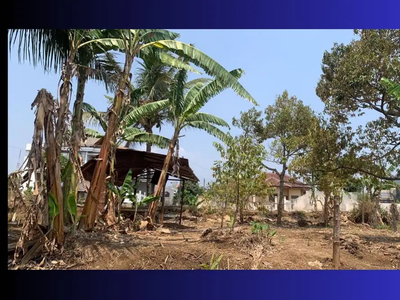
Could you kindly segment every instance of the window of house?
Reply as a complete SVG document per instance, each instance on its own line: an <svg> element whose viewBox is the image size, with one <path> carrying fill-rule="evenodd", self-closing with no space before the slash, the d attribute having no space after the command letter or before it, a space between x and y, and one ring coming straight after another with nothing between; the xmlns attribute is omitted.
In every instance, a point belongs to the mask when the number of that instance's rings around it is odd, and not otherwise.
<svg viewBox="0 0 400 300"><path fill-rule="evenodd" d="M298 198L300 196L296 195L292 195L291 198L293 200Z"/></svg>
<svg viewBox="0 0 400 300"><path fill-rule="evenodd" d="M166 198L170 197L170 194L167 190L165 193L165 197L168 197Z"/></svg>

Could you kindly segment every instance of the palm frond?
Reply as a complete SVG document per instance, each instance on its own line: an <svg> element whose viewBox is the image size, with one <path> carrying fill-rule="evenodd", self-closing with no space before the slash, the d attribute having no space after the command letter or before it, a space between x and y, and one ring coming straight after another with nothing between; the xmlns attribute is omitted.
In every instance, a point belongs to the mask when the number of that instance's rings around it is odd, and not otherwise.
<svg viewBox="0 0 400 300"><path fill-rule="evenodd" d="M86 69L86 73L89 78L100 81L104 84L107 92L115 92L118 86L118 83L122 69L119 63L116 61L115 54L108 52L95 56L87 65Z"/></svg>
<svg viewBox="0 0 400 300"><path fill-rule="evenodd" d="M11 51L12 47L17 43L18 51L18 59L23 62L28 61L35 67L39 64L43 65L45 71L50 71L52 68L55 72L59 72L62 68L69 55L70 47L69 35L72 30L44 29L9 29L9 50Z"/></svg>
<svg viewBox="0 0 400 300"><path fill-rule="evenodd" d="M158 147L162 149L164 149L168 148L170 140L167 138L156 134L148 133L137 128L135 128L129 127L131 128L126 128L123 134L122 139L127 142L142 143L149 143Z"/></svg>
<svg viewBox="0 0 400 300"><path fill-rule="evenodd" d="M225 133L221 130L215 126L209 123L201 121L194 121L186 123L186 127L199 129L202 130L206 131L209 134L219 139L224 142L230 141L229 140L229 139L226 133Z"/></svg>
<svg viewBox="0 0 400 300"><path fill-rule="evenodd" d="M254 104L258 105L254 98L250 95L246 89L238 82L237 78L230 73L222 66L220 64L204 53L192 46L178 41L164 40L157 41L142 45L142 48L147 47L153 46L170 51L177 54L178 56L187 58L195 65L201 68L209 75L217 78L222 84L231 88L241 97L248 100Z"/></svg>
<svg viewBox="0 0 400 300"><path fill-rule="evenodd" d="M199 78L186 82L185 87L185 88L189 90L190 89L194 86L195 86L201 83L202 85L202 86L207 83L211 82L213 80L210 78Z"/></svg>
<svg viewBox="0 0 400 300"><path fill-rule="evenodd" d="M224 120L220 118L210 114L206 113L202 113L198 112L187 117L185 121L189 123L194 122L200 121L201 122L205 122L211 124L225 127L230 128L229 124Z"/></svg>
<svg viewBox="0 0 400 300"><path fill-rule="evenodd" d="M180 36L179 34L171 31L160 29L141 29L140 31L141 39L144 43L155 42L153 41L164 40L174 40Z"/></svg>
<svg viewBox="0 0 400 300"><path fill-rule="evenodd" d="M175 116L179 116L182 111L183 111L184 106L184 95L185 85L187 78L187 71L185 70L180 70L175 76L173 85L171 87L169 98L171 105L171 109L173 113Z"/></svg>
<svg viewBox="0 0 400 300"><path fill-rule="evenodd" d="M189 115L194 113L198 111L212 98L219 94L226 89L230 87L226 85L218 79L215 79L203 87L196 95L192 95L190 99L185 103L185 108L184 115L188 116ZM243 70L240 69L236 69L229 72L235 78L239 79L243 73Z"/></svg>
<svg viewBox="0 0 400 300"><path fill-rule="evenodd" d="M136 123L142 118L149 116L168 107L170 103L169 100L162 100L158 101L146 104L139 107L133 108L131 112L130 112L124 117L124 121L126 125L126 127L129 127Z"/></svg>
<svg viewBox="0 0 400 300"><path fill-rule="evenodd" d="M106 132L108 127L106 121L106 113L102 112L98 112L93 106L89 104L84 102L83 104L82 102L82 109L83 113L82 118L87 124L100 126L103 130L105 132Z"/></svg>
<svg viewBox="0 0 400 300"><path fill-rule="evenodd" d="M104 135L93 129L87 128L85 128L85 135L88 137L98 138L102 138Z"/></svg>

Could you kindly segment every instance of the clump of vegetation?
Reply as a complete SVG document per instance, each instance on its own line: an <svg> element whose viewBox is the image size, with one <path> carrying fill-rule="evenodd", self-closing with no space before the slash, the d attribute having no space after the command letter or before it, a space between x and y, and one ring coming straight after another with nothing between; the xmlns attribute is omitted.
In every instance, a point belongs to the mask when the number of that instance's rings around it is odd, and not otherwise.
<svg viewBox="0 0 400 300"><path fill-rule="evenodd" d="M219 264L223 256L223 254L222 254L218 257L215 260L214 258L214 254L211 256L210 263L205 263L201 264L201 268L207 270L219 270Z"/></svg>
<svg viewBox="0 0 400 300"><path fill-rule="evenodd" d="M260 222L255 222L255 221L250 223L251 227L251 231L253 234L257 234L260 237L266 236L268 240L268 241L271 245L272 239L276 234L277 233L276 230L272 230L269 224L262 223Z"/></svg>
<svg viewBox="0 0 400 300"><path fill-rule="evenodd" d="M268 215L270 211L269 210L265 205L261 205L257 207L257 210L261 216L263 216Z"/></svg>

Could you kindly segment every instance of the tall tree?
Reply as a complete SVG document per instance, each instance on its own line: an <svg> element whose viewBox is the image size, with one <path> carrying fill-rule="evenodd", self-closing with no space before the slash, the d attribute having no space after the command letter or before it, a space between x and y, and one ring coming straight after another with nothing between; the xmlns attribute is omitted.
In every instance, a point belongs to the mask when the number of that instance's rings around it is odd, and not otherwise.
<svg viewBox="0 0 400 300"><path fill-rule="evenodd" d="M326 51L323 57L322 74L316 89L317 94L325 104L325 110L335 122L350 125L352 118L368 113L375 112L379 117L368 122L364 127L357 129L358 137L353 140L354 149L353 153L357 155L357 160L353 160L353 165L342 164L342 168L349 168L385 179L400 179L396 174L400 169L400 125L399 121L400 113L400 105L394 94L389 92L383 80L384 78L391 82L400 82L400 30L355 30L358 39L353 40L347 45L335 43L330 52ZM395 166L393 172L387 176L385 171L391 166ZM377 164L364 164L369 161L380 162Z"/></svg>
<svg viewBox="0 0 400 300"><path fill-rule="evenodd" d="M232 88L237 92L252 100L251 96L248 94L237 80L237 78L226 70L220 65L202 52L190 45L173 40L178 36L174 33L164 30L119 30L113 31L113 35L118 34L119 38L103 38L99 43L115 45L125 54L125 61L124 70L119 81L119 87L117 91L110 112L110 116L107 131L103 140L98 162L97 161L89 192L84 206L83 213L86 217L81 219L81 226L87 230L91 230L95 224L97 213L97 200L100 196L104 182L108 156L110 152L110 148L116 137L117 121L122 108L129 99L128 93L130 85L131 69L135 56L142 54L154 47L164 51L157 51L160 58L168 58L171 66L177 67L188 70L192 69L187 62L191 62L195 65L202 68L207 74L214 76L225 85ZM165 167L168 168L168 163L164 168L160 178L161 180L155 193L159 197L165 181ZM174 53L185 59L184 61L178 59L168 54L167 51ZM140 110L134 112L134 114L140 114Z"/></svg>
<svg viewBox="0 0 400 300"><path fill-rule="evenodd" d="M148 55L144 56L137 73L136 82L136 88L140 90L141 94L137 104L138 106L148 103L166 99L176 71L177 70L162 63L154 52L150 52ZM154 114L144 117L139 120L138 126L144 129L148 133L153 133L153 128L155 127L161 130L161 127L166 118L165 112L159 111ZM150 171L148 168L147 173L147 179L146 194L149 195L151 191L151 182ZM151 152L152 144L150 143L146 143L146 152Z"/></svg>
<svg viewBox="0 0 400 300"><path fill-rule="evenodd" d="M229 127L228 123L217 117L206 113L198 112L209 100L229 87L222 79L218 78L213 80L205 79L196 79L187 83L187 71L181 70L175 75L173 84L168 99L164 101L165 107L169 109L169 120L173 123L174 129L173 137L171 137L167 155L165 159L162 171L153 197L159 197L166 181L166 175L170 165L172 158L175 152L174 163L174 173L179 176L179 142L180 134L183 129L191 128L200 129L220 139L224 139L225 135L217 126ZM242 97L248 99L254 103L256 102L241 85L233 89ZM148 215L154 220L157 206L157 202L153 202L149 207ZM237 69L228 73L237 80L243 74L243 70Z"/></svg>
<svg viewBox="0 0 400 300"><path fill-rule="evenodd" d="M310 130L315 120L315 116L311 108L305 105L293 95L291 98L286 90L282 94L277 97L274 104L269 106L265 110L265 118L262 123L260 118L261 114L251 110L249 112L241 114L241 119L234 122L243 129L244 133L259 141L270 141L268 154L269 160L282 166L281 170L265 166L268 169L278 174L280 180L278 210L277 224L281 225L284 202L284 178L288 170L291 159L303 154L307 148L309 137L310 139Z"/></svg>

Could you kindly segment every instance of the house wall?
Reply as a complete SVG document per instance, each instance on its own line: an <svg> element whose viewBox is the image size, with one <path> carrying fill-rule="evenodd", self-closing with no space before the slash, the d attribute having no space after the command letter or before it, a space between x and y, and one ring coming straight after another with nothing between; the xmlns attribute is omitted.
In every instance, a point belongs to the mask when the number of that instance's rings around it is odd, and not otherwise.
<svg viewBox="0 0 400 300"><path fill-rule="evenodd" d="M314 211L314 205L311 199L311 191L307 191L306 194L301 196L296 199L287 200L286 197L284 203L284 207L286 211L304 211L309 212ZM357 193L344 193L342 202L340 206L340 210L343 211L348 212L354 209L357 205ZM248 209L257 209L257 201L262 201L265 207L272 211L277 210L277 201L273 204L264 200L264 201L258 197L250 197L249 202ZM316 191L315 195L317 202L317 211L323 211L324 193L320 191ZM380 203L381 209L389 210L391 203ZM292 194L297 194L298 192L297 190ZM397 204L399 208L400 210L400 204ZM290 192L288 196L292 195Z"/></svg>

